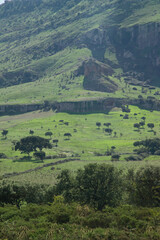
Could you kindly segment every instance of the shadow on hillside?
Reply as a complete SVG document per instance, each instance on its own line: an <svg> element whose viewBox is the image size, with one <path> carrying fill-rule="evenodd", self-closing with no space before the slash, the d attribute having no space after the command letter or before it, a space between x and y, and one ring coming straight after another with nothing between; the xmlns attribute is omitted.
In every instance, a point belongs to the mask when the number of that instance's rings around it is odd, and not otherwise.
<svg viewBox="0 0 160 240"><path fill-rule="evenodd" d="M44 161L37 159L32 159L32 157L28 156L24 156L23 158L15 159L14 158L13 162L24 162L37 163L41 163Z"/></svg>

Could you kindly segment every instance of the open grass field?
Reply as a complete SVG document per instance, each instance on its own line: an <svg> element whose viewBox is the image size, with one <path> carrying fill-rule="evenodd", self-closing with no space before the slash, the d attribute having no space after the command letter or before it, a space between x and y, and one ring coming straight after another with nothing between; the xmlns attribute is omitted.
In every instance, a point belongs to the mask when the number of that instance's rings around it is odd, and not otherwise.
<svg viewBox="0 0 160 240"><path fill-rule="evenodd" d="M42 168L42 169L33 172L11 177L12 180L24 181L43 182L47 183L54 182L56 176L60 170L66 168L71 169L74 171L82 167L86 164L96 162L102 163L103 162L113 164L120 168L125 169L129 167L137 168L145 165L152 164L157 166L160 165L160 156L151 156L146 158L142 161L131 162L126 162L125 158L130 155L134 155L133 150L136 148L132 145L135 141L142 140L147 138L160 137L160 125L159 120L160 116L160 112L154 111L152 112L140 109L134 106L128 106L131 111L129 114L129 119L123 119L123 117L126 113L122 112L119 108L112 109L112 111L107 114L91 114L79 115L63 113L56 113L51 111L47 112L34 112L21 115L0 117L0 122L2 127L8 130L7 140L1 137L0 142L0 152L7 154L7 159L1 159L0 164L0 174L1 178L5 173L21 172L41 166L47 163L52 163L63 159L61 154L65 155L65 159L77 159L76 161L72 161L54 166L54 170L51 170L51 166ZM51 131L53 134L50 141L53 145L53 149L45 150L47 156L58 156L54 159L45 159L44 162L38 161L32 157L32 160L20 160L24 155L17 151L13 150L13 141L17 141L24 137L28 136L30 130L33 130L35 136L48 137L44 136L47 131ZM111 162L111 156L106 156L105 152L110 149L113 145L115 148L114 152L121 155L119 162ZM134 123L140 123L142 117L146 118L144 127L139 131L133 127ZM114 130L111 135L107 134L104 130L106 127L103 123L111 123L110 128ZM154 132L146 126L149 123L155 123ZM53 138L59 140L57 148L52 142ZM69 132L72 136L68 138L63 135ZM95 122L100 122L101 126L97 127ZM154 134L156 131L156 137Z"/></svg>

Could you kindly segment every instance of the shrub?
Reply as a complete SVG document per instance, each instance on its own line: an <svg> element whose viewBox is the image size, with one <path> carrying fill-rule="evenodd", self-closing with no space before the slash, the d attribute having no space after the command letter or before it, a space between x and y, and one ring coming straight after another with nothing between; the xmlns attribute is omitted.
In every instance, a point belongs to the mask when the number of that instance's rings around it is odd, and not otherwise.
<svg viewBox="0 0 160 240"><path fill-rule="evenodd" d="M0 153L0 159L6 159L7 157L4 153Z"/></svg>
<svg viewBox="0 0 160 240"><path fill-rule="evenodd" d="M140 156L135 156L131 155L131 156L125 158L127 162L128 161L141 161L142 159L142 157Z"/></svg>
<svg viewBox="0 0 160 240"><path fill-rule="evenodd" d="M108 228L113 219L112 220L112 216L107 216L109 215L101 212L96 212L94 213L93 213L88 216L84 219L81 221L83 221L82 225L85 226L86 226L90 228L97 228L99 227L104 228Z"/></svg>

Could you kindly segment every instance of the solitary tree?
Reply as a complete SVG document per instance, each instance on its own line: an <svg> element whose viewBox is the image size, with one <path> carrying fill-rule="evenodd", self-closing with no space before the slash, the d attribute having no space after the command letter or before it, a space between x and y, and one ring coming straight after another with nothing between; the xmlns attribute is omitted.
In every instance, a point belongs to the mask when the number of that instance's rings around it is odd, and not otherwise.
<svg viewBox="0 0 160 240"><path fill-rule="evenodd" d="M111 134L112 134L112 132L113 130L109 128L106 128L105 131L106 133Z"/></svg>
<svg viewBox="0 0 160 240"><path fill-rule="evenodd" d="M114 135L115 138L117 134L117 133L115 130Z"/></svg>
<svg viewBox="0 0 160 240"><path fill-rule="evenodd" d="M33 135L34 133L34 131L32 130L30 130L29 134Z"/></svg>
<svg viewBox="0 0 160 240"><path fill-rule="evenodd" d="M54 139L53 142L55 145L56 147L58 144L59 140L58 139Z"/></svg>
<svg viewBox="0 0 160 240"><path fill-rule="evenodd" d="M134 126L134 128L137 128L139 132L140 124L139 123L135 123Z"/></svg>
<svg viewBox="0 0 160 240"><path fill-rule="evenodd" d="M51 132L47 132L46 131L45 136L50 136L50 138L51 140L51 136L54 134Z"/></svg>
<svg viewBox="0 0 160 240"><path fill-rule="evenodd" d="M71 133L65 133L64 136L67 137L68 137L68 139L72 136Z"/></svg>
<svg viewBox="0 0 160 240"><path fill-rule="evenodd" d="M19 150L20 151L22 152L20 153L25 153L29 155L30 153L35 151L36 152L38 148L41 152L43 148L50 148L48 149L52 148L52 146L49 141L50 140L37 136L29 136L24 138L23 138L15 144L15 151Z"/></svg>
<svg viewBox="0 0 160 240"><path fill-rule="evenodd" d="M100 122L96 122L96 125L99 129L101 125L101 123Z"/></svg>
<svg viewBox="0 0 160 240"><path fill-rule="evenodd" d="M150 129L151 127L151 131L154 127L154 124L152 123L148 123L147 125Z"/></svg>
<svg viewBox="0 0 160 240"><path fill-rule="evenodd" d="M145 121L146 119L146 117L142 117L141 119Z"/></svg>
<svg viewBox="0 0 160 240"><path fill-rule="evenodd" d="M2 132L2 136L6 138L5 139L7 138L8 130L3 130Z"/></svg>
<svg viewBox="0 0 160 240"><path fill-rule="evenodd" d="M142 121L140 122L139 123L142 128L145 124L145 121Z"/></svg>

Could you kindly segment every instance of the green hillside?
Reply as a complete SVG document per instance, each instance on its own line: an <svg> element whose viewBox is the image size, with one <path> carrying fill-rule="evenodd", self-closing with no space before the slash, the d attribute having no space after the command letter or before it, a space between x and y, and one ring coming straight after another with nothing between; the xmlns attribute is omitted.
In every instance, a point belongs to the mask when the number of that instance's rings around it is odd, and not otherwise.
<svg viewBox="0 0 160 240"><path fill-rule="evenodd" d="M146 68L150 63L149 59L144 65L144 59L147 49L142 50L140 57L134 48L134 42L129 43L129 49L133 47L133 55L143 62L142 66L133 68L133 63L131 54L128 54L127 61L132 62L126 66L126 60L124 57L124 49L129 37L127 33L122 34L122 40L120 37L122 28L125 29L138 24L154 23L159 21L159 1L133 1L127 0L123 1L113 0L102 1L76 0L71 1L63 0L59 1L53 0L14 0L0 5L0 24L1 28L0 41L0 104L31 103L43 102L45 100L56 101L80 99L96 98L112 96L112 93L107 88L108 81L113 81L117 85L116 96L131 97L129 93L124 94L122 90L125 84L116 77L124 71L127 72L131 70L137 73L133 81L137 80L137 75L146 72L151 78L151 84L160 85L158 81L158 68L155 69L155 73L151 75L151 71L156 66L150 66L150 73ZM96 80L105 90L101 93L101 87L96 89L85 89L83 84L85 72L81 72L78 75L74 73L82 64L90 58L96 59L105 64L109 64L114 72L108 76L100 76ZM144 83L149 78L145 77L146 78L142 79ZM158 58L155 53L153 57ZM118 33L118 36L114 33Z"/></svg>
<svg viewBox="0 0 160 240"><path fill-rule="evenodd" d="M0 5L0 187L0 240L79 240L160 240L160 86L160 0L6 0L4 4Z"/></svg>

